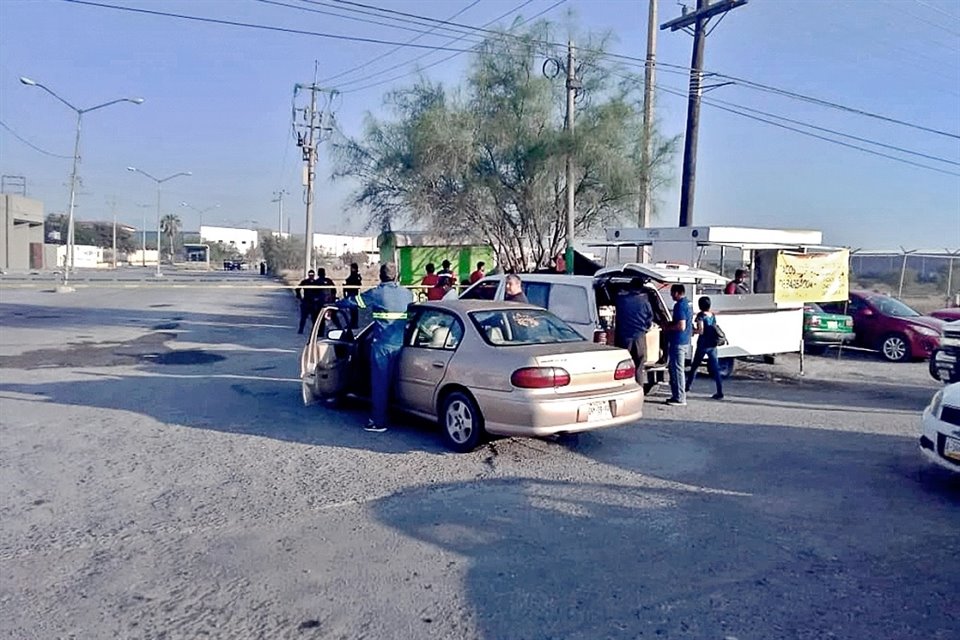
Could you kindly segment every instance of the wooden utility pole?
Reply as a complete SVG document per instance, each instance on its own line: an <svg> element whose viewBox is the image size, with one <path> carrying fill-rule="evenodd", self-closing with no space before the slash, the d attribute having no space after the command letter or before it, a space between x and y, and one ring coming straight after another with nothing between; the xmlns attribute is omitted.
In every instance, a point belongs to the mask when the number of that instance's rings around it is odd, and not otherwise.
<svg viewBox="0 0 960 640"><path fill-rule="evenodd" d="M694 40L690 73L687 119L684 147L679 222L679 226L684 227L691 226L693 222L693 209L695 188L696 162L699 122L700 102L702 91L702 72L705 42L709 20L718 15L722 15L735 8L746 4L748 0L725 0L712 4L707 0L697 0L697 10L689 14L684 6L684 15L661 25L661 29L684 30L693 25Z"/></svg>
<svg viewBox="0 0 960 640"><path fill-rule="evenodd" d="M650 225L652 214L651 194L652 142L653 111L655 80L655 69L657 25L657 0L649 0L647 35L647 47L644 80L643 131L641 163L642 168L638 227L644 228Z"/></svg>
<svg viewBox="0 0 960 640"><path fill-rule="evenodd" d="M575 211L574 139L575 101L577 93L582 86L576 76L574 43L571 39L568 43L567 72L566 84L567 94L565 127L569 134L570 138L569 142L570 146L566 159L566 186L567 192L565 269L567 274L573 274L574 269Z"/></svg>

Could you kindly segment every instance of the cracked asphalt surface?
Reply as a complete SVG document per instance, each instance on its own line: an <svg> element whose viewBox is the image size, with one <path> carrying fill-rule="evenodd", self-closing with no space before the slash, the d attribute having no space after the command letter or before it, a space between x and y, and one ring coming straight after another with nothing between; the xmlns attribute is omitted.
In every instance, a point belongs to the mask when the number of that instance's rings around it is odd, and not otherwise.
<svg viewBox="0 0 960 640"><path fill-rule="evenodd" d="M960 637L960 478L924 463L916 447L919 413L937 387L921 362L894 366L865 353L807 359L803 377L793 356L772 365L742 365L725 387L726 401L711 401L708 381L698 382L687 408L665 407L661 390L648 398L644 419L634 425L566 440L499 439L463 456L447 452L429 424L401 418L387 434L364 433L365 407L304 407L300 400L295 306L289 291L245 287L270 282L251 275L176 275L177 289L145 278L138 289L102 283L67 294L0 286L0 636L10 638L711 638L723 639L826 638L952 639Z"/></svg>

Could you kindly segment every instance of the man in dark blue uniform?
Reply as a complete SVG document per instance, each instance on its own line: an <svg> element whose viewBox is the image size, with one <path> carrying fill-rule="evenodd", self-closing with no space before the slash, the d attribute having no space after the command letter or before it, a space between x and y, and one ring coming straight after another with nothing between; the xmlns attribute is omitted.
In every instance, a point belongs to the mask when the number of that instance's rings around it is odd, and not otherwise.
<svg viewBox="0 0 960 640"><path fill-rule="evenodd" d="M642 380L644 364L647 358L646 335L653 323L653 311L647 294L641 282L635 281L632 288L620 292L617 296L615 302L615 333L614 342L616 346L629 351L636 366L638 381Z"/></svg>
<svg viewBox="0 0 960 640"><path fill-rule="evenodd" d="M407 317L407 308L414 301L411 292L396 283L396 265L389 263L380 266L380 283L377 287L341 301L338 305L345 308L369 309L372 313L374 325L371 330L370 369L372 416L365 428L368 432L386 432L390 397L396 372L397 356L402 346Z"/></svg>

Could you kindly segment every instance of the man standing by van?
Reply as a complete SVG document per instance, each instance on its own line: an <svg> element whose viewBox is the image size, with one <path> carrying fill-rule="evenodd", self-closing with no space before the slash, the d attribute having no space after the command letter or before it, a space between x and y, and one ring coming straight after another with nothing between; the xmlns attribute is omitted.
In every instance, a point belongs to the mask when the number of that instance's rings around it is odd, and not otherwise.
<svg viewBox="0 0 960 640"><path fill-rule="evenodd" d="M673 321L664 326L668 334L668 345L671 397L666 401L666 405L681 406L686 406L685 363L690 349L693 326L692 309L689 302L685 296L685 288L683 284L673 284L671 288L671 297L675 303L673 311Z"/></svg>
<svg viewBox="0 0 960 640"><path fill-rule="evenodd" d="M615 346L628 350L632 357L636 367L638 381L643 379L643 369L647 358L646 335L652 325L653 319L653 310L642 283L635 281L631 289L619 292L615 301L616 318L614 342Z"/></svg>

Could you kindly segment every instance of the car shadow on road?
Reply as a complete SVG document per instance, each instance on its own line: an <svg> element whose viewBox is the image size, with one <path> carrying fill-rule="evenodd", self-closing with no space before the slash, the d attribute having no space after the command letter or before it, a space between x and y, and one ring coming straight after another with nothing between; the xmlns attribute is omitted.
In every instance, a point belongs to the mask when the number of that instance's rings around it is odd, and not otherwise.
<svg viewBox="0 0 960 640"><path fill-rule="evenodd" d="M482 638L741 638L954 638L960 630L960 610L950 603L960 591L956 560L960 551L960 480L923 462L912 439L870 434L743 424L667 423L584 435L572 450L596 461L633 472L614 484L519 477L433 485L397 493L372 505L378 519L401 533L467 559L463 596ZM425 593L425 616L430 616L431 600Z"/></svg>

